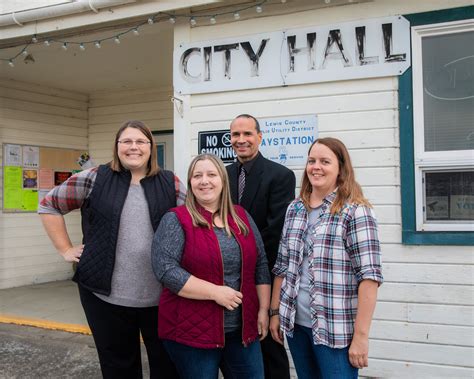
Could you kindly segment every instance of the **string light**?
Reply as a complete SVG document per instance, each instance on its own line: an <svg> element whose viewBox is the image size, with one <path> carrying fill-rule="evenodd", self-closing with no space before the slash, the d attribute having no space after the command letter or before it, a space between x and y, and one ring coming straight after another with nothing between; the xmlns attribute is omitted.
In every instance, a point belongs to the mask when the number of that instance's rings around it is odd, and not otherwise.
<svg viewBox="0 0 474 379"><path fill-rule="evenodd" d="M172 24L176 23L178 18L188 18L191 27L197 26L197 18L208 18L209 24L214 25L217 23L217 16L231 15L237 22L241 17L241 12L251 10L253 7L258 14L263 11L262 5L269 0L261 0L255 4L242 6L241 8L232 7L233 9L212 14L173 14L165 12L160 12L150 16L145 20L126 30L112 36L98 40L82 41L68 41L51 38L45 39L35 33L31 38L30 42L25 43L17 54L7 58L0 58L0 61L4 61L11 67L15 66L14 61L21 55L26 57L29 53L26 48L31 44L35 44L42 41L44 46L48 47L55 43L60 43L61 47L64 51L68 50L69 44L78 45L81 51L85 51L88 44L95 46L95 48L100 49L102 41L113 40L117 45L121 43L120 36L131 33L136 36L140 35L139 29L147 24L152 25L156 22L167 20ZM281 0L282 4L287 2L287 0ZM325 0L327 4L331 0Z"/></svg>

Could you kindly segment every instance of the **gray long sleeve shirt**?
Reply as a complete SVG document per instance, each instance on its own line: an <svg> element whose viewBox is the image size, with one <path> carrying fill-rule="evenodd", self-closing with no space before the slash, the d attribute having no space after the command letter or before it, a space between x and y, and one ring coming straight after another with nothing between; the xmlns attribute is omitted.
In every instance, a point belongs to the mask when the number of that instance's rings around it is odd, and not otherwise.
<svg viewBox="0 0 474 379"><path fill-rule="evenodd" d="M174 293L178 294L192 274L182 268L180 264L185 242L184 232L175 212L168 212L163 217L155 234L152 246L152 266L157 279ZM222 256L224 269L224 284L238 291L240 290L241 255L239 245L233 236L229 237L223 228L214 227L214 231L218 240ZM258 253L255 274L255 285L270 284L271 281L263 242L256 226L250 215L247 213L250 225L255 236ZM238 329L241 325L241 306L232 311L225 310L224 317L225 333Z"/></svg>

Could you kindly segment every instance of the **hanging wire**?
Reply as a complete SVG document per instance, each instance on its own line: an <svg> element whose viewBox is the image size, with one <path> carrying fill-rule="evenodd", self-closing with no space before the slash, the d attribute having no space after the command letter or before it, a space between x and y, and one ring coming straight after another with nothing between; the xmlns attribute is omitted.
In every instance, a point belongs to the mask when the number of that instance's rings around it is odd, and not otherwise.
<svg viewBox="0 0 474 379"><path fill-rule="evenodd" d="M21 55L28 55L27 49L31 45L43 41L45 48L55 44L60 44L65 51L71 46L77 46L81 50L85 50L87 45L94 46L99 49L104 41L113 41L119 45L122 36L132 33L137 36L140 28L146 25L151 25L157 22L167 21L173 24L179 19L184 19L193 20L192 24L197 25L199 19L207 19L211 25L216 24L218 16L222 16L231 15L234 20L239 20L241 13L251 9L260 13L262 10L262 5L268 2L268 0L262 0L240 8L234 8L228 11L214 12L211 14L177 14L166 12L160 12L148 17L143 21L123 31L104 38L79 41L72 41L59 38L54 38L48 37L42 38L40 34L35 34L30 38L30 42L25 43L15 55L5 58L0 58L0 61L4 61L12 67L14 67L14 61ZM2 50L8 48L0 48Z"/></svg>

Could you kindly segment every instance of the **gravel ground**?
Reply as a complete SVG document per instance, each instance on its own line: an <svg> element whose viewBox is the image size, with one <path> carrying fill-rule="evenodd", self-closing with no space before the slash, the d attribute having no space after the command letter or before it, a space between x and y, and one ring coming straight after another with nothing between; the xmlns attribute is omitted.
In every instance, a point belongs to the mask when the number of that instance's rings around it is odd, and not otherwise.
<svg viewBox="0 0 474 379"><path fill-rule="evenodd" d="M75 378L88 379L101 378L100 367L92 336L37 328L0 323L0 379L57 378ZM144 368L144 378L149 377L149 372L145 349L142 344L142 360Z"/></svg>

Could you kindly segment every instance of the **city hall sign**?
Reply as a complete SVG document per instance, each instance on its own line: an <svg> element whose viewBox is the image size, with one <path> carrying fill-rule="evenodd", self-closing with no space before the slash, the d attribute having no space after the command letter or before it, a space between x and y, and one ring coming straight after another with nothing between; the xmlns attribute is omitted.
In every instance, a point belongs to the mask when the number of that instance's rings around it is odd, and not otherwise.
<svg viewBox="0 0 474 379"><path fill-rule="evenodd" d="M182 94L203 93L280 86L353 79L400 75L410 66L410 23L402 16L395 16L331 25L287 30L219 40L206 41L179 45L174 52L174 87L176 92Z"/></svg>

